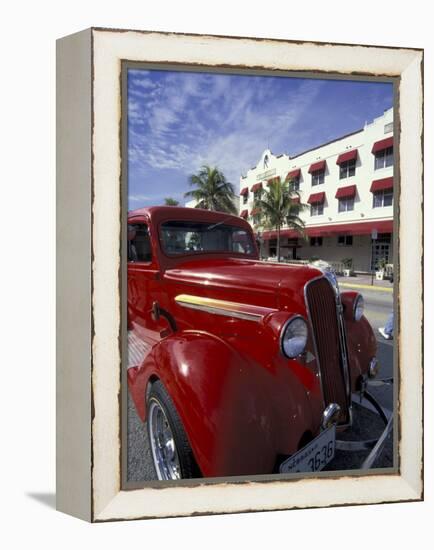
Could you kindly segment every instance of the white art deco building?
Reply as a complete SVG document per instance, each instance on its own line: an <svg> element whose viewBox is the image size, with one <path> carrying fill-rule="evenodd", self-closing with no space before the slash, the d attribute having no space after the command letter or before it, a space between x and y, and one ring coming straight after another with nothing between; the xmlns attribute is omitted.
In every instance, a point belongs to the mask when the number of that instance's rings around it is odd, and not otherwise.
<svg viewBox="0 0 434 550"><path fill-rule="evenodd" d="M301 201L309 207L299 215L305 223L307 239L303 239L293 230L281 227L281 257L289 259L308 259L317 258L332 262L340 262L345 258L352 258L355 271L366 272L376 266L378 261L384 258L388 264L393 262L393 109L389 109L360 130L344 136L293 157L283 154L276 156L269 150L264 151L258 164L240 178L240 216L248 220L257 231L260 217L253 207L255 195L261 192L273 178L279 177L282 182L289 178L294 180L300 194ZM276 231L262 229L261 234L263 256L272 257L276 255Z"/></svg>

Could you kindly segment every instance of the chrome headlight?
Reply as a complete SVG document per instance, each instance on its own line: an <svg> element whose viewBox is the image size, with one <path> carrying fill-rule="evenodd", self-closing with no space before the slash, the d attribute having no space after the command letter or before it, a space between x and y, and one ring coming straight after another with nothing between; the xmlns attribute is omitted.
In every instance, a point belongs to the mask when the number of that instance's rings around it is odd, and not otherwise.
<svg viewBox="0 0 434 550"><path fill-rule="evenodd" d="M328 280L332 285L337 293L339 293L339 287L337 279L335 272L331 269L327 270L322 270L323 274Z"/></svg>
<svg viewBox="0 0 434 550"><path fill-rule="evenodd" d="M364 313L364 300L362 295L358 295L356 299L355 299L353 311L353 317L355 321L360 321Z"/></svg>
<svg viewBox="0 0 434 550"><path fill-rule="evenodd" d="M289 358L294 358L304 352L306 346L308 335L308 330L306 322L301 316L294 316L287 321L282 330L281 337L281 349L283 354Z"/></svg>

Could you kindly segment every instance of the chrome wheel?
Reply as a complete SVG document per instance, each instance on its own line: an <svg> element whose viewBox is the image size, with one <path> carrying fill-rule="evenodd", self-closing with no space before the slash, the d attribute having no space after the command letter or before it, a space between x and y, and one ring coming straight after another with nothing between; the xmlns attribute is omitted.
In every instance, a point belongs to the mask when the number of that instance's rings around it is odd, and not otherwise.
<svg viewBox="0 0 434 550"><path fill-rule="evenodd" d="M178 453L176 447L174 436L165 412L161 404L153 397L149 404L148 423L151 449L156 472L159 480L177 480L181 478L181 471Z"/></svg>

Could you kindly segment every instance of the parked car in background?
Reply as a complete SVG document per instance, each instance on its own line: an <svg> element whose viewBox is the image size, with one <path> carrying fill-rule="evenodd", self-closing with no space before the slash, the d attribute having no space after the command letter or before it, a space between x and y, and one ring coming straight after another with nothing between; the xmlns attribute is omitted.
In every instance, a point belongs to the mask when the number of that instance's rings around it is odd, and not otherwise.
<svg viewBox="0 0 434 550"><path fill-rule="evenodd" d="M140 418L146 422L155 469L159 479L246 475L320 470L333 458L337 431L348 429L352 423L352 393L363 389L366 380L377 373L376 340L370 325L363 314L363 297L357 292L339 292L334 273L307 266L298 266L260 261L251 226L239 217L205 210L175 207L152 207L129 212L128 220L128 330L137 346L131 351L128 372L129 390Z"/></svg>

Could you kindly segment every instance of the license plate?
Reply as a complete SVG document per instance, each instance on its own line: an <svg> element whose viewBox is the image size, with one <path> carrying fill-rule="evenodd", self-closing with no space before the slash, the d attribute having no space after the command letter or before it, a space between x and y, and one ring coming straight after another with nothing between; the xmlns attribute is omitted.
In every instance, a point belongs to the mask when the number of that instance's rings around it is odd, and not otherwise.
<svg viewBox="0 0 434 550"><path fill-rule="evenodd" d="M335 453L336 427L332 426L322 432L308 444L283 462L280 466L280 473L315 472L322 470L334 457Z"/></svg>

